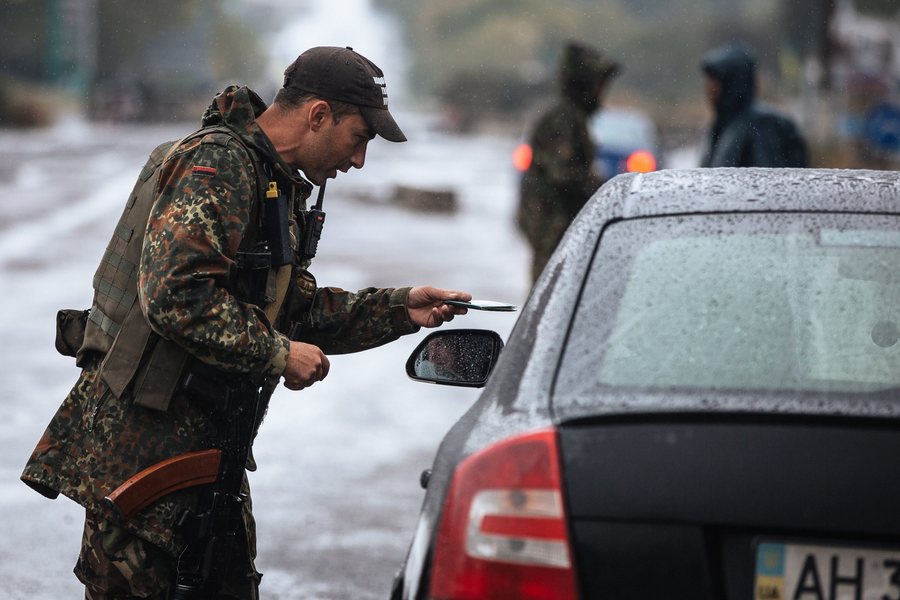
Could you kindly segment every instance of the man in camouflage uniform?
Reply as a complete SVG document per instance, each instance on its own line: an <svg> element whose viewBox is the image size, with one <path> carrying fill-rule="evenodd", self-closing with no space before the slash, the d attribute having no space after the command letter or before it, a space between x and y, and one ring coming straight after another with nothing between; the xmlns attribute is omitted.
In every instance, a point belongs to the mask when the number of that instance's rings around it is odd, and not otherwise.
<svg viewBox="0 0 900 600"><path fill-rule="evenodd" d="M135 473L173 456L214 446L215 431L206 402L187 387L185 375L216 371L267 377L297 391L325 378L330 368L327 354L353 352L377 346L424 327L436 327L466 311L443 304L442 299L471 299L470 294L429 287L366 289L355 292L317 286L305 259L249 273L239 268L241 254L266 246L267 190L287 198L291 246L296 251L312 186L364 165L367 143L376 135L398 142L406 139L389 112L382 71L350 48L314 48L302 54L285 72L285 84L269 107L249 88L232 86L217 95L203 117L201 131L155 149L141 174L95 276L93 305L83 319L61 318L57 348L75 357L83 372L38 443L21 476L26 483L49 498L66 495L87 508L83 542L75 573L86 586L86 598L166 598L171 592L177 558L186 541L174 522L187 509L196 508L202 491L198 486L169 493L127 520L120 519L101 500ZM257 598L253 520L248 502L244 506L245 529L220 598ZM300 333L295 340L284 334L292 328Z"/></svg>
<svg viewBox="0 0 900 600"><path fill-rule="evenodd" d="M588 131L588 118L600 108L601 100L608 82L618 71L618 64L607 59L597 50L577 43L568 43L563 50L558 71L560 99L538 119L528 141L532 151L532 160L521 181L517 223L533 250L532 281L537 279L569 225L587 200L602 182L594 167L594 146Z"/></svg>

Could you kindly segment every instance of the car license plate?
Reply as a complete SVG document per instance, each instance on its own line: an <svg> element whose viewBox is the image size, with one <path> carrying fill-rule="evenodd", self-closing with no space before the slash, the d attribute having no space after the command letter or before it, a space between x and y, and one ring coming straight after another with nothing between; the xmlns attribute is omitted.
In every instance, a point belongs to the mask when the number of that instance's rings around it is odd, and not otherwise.
<svg viewBox="0 0 900 600"><path fill-rule="evenodd" d="M754 600L900 600L900 550L889 550L835 546L791 544L772 542L762 542L757 545Z"/></svg>

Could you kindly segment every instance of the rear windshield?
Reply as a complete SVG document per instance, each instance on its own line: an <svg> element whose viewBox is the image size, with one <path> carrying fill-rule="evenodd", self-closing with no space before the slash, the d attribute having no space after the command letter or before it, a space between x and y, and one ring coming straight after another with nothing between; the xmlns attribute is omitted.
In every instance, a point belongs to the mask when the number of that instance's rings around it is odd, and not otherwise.
<svg viewBox="0 0 900 600"><path fill-rule="evenodd" d="M624 221L610 225L603 234L577 310L558 379L557 391L577 394L598 388L830 391L859 392L879 391L900 385L900 222L893 216L805 213L752 214L653 218Z"/></svg>

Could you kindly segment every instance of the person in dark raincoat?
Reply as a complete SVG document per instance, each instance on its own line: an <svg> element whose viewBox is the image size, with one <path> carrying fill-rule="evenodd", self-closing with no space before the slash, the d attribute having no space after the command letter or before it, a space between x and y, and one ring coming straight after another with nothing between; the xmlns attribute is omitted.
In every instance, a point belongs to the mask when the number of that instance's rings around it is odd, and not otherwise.
<svg viewBox="0 0 900 600"><path fill-rule="evenodd" d="M533 153L533 158L521 181L517 224L533 249L532 282L539 276L569 225L591 195L603 182L594 167L594 146L588 131L588 118L601 107L601 100L609 81L619 70L619 64L605 57L597 49L571 41L564 48L559 65L560 99L537 120L528 141Z"/></svg>
<svg viewBox="0 0 900 600"><path fill-rule="evenodd" d="M712 50L703 57L701 65L706 78L706 94L715 112L715 120L709 132L707 147L701 163L702 167L807 167L808 161L806 142L792 121L773 109L756 104L756 60L753 51L741 45L727 45Z"/></svg>

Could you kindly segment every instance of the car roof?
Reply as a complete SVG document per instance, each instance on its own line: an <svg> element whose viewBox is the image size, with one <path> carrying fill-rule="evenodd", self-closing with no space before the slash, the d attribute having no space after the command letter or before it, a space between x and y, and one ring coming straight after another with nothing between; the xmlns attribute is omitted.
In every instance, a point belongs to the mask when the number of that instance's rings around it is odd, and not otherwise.
<svg viewBox="0 0 900 600"><path fill-rule="evenodd" d="M706 212L781 211L818 211L900 213L900 176L896 172L836 169L713 168L663 170L644 174L623 174L610 181L599 196L620 197L623 201L611 216L626 218Z"/></svg>

